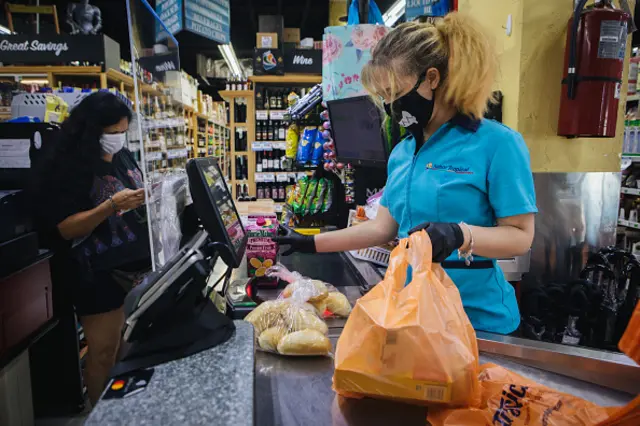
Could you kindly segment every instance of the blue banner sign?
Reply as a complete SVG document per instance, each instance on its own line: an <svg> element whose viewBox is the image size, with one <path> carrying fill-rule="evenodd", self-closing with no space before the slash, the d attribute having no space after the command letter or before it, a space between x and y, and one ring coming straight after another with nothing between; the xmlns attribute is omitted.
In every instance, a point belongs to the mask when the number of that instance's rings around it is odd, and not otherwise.
<svg viewBox="0 0 640 426"><path fill-rule="evenodd" d="M183 29L183 0L156 0L156 12L166 27L172 35L174 35ZM158 22L156 22L156 42L166 39L168 36L167 32L163 26Z"/></svg>
<svg viewBox="0 0 640 426"><path fill-rule="evenodd" d="M185 0L185 29L191 32L202 36L222 44L230 43L230 4L229 0Z"/></svg>
<svg viewBox="0 0 640 426"><path fill-rule="evenodd" d="M405 12L406 16L406 21L410 21L415 19L420 16L425 16L438 17L446 15L450 10L450 0L407 0Z"/></svg>

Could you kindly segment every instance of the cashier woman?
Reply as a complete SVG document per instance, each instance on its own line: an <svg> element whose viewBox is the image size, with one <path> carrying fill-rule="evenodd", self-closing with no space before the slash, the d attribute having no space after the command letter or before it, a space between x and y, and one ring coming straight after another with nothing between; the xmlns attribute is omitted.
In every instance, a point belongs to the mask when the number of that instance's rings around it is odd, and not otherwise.
<svg viewBox="0 0 640 426"><path fill-rule="evenodd" d="M441 263L459 289L464 307L475 329L503 334L514 332L519 326L520 316L513 287L505 279L495 259L521 255L529 251L534 234L534 215L537 211L528 149L520 134L496 122L482 118L491 95L497 64L495 52L476 21L453 12L436 24L405 23L388 33L373 50L371 59L362 72L362 82L372 96L398 124L410 132L393 150L388 161L388 178L376 219L352 228L313 236L303 236L287 228L280 231L279 243L291 245L291 250L306 253L347 251L384 244L398 236L402 238L418 230L426 229L433 243L433 261Z"/></svg>

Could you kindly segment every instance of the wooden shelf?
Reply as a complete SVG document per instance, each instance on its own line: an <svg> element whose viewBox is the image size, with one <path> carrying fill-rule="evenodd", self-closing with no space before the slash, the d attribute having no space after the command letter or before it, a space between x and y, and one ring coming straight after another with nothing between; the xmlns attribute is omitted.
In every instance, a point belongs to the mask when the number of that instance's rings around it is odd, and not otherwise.
<svg viewBox="0 0 640 426"><path fill-rule="evenodd" d="M99 66L84 66L80 67L70 66L5 66L0 68L0 74L46 74L51 73L59 75L85 75L100 74L103 69Z"/></svg>
<svg viewBox="0 0 640 426"><path fill-rule="evenodd" d="M307 83L315 83L317 84L322 82L322 76L317 75L297 74L286 74L282 76L273 75L253 76L249 76L249 80L255 83L275 83L284 84Z"/></svg>
<svg viewBox="0 0 640 426"><path fill-rule="evenodd" d="M636 229L640 229L640 223L636 222L629 221L627 220L619 219L618 222L619 225L624 226L630 228Z"/></svg>
<svg viewBox="0 0 640 426"><path fill-rule="evenodd" d="M222 90L224 91L219 91L220 96L226 99L235 98L242 97L240 98L253 97L254 93L253 90L232 91L232 90L226 91L228 90Z"/></svg>

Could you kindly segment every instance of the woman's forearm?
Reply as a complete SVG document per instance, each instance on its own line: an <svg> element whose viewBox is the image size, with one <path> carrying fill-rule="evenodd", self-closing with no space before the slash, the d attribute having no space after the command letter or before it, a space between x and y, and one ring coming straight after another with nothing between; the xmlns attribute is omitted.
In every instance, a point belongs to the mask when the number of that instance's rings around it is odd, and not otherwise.
<svg viewBox="0 0 640 426"><path fill-rule="evenodd" d="M395 233L391 233L383 229L379 226L376 226L375 221L368 221L355 226L337 231L315 235L315 244L317 252L323 253L332 252L341 252L370 247L387 243L395 237Z"/></svg>
<svg viewBox="0 0 640 426"><path fill-rule="evenodd" d="M67 218L58 224L58 229L62 237L66 240L71 240L89 235L96 227L114 213L113 207L109 201L105 201L93 209L75 214Z"/></svg>
<svg viewBox="0 0 640 426"><path fill-rule="evenodd" d="M517 256L525 254L530 248L532 243L534 232L534 222L533 215L524 217L516 223L503 223L493 227L461 226L465 237L462 251L468 251L472 232L474 241L473 248L473 253L479 256L496 259Z"/></svg>

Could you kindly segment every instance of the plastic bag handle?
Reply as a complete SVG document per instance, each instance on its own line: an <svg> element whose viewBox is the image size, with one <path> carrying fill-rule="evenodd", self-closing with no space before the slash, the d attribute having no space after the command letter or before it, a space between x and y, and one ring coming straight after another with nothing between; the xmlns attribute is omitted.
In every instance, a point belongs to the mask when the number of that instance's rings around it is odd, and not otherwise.
<svg viewBox="0 0 640 426"><path fill-rule="evenodd" d="M369 21L364 23L384 25L384 20L381 12L374 0L370 0L369 3L368 14L367 19ZM360 19L360 15L359 4L358 0L352 0L348 12L348 18L347 25L358 25L362 23Z"/></svg>
<svg viewBox="0 0 640 426"><path fill-rule="evenodd" d="M407 269L410 264L414 272L417 271L431 270L432 266L432 246L428 233L424 230L412 234L407 238L400 240L399 244L392 252L387 273L388 276L396 275L396 278L404 276L406 281ZM401 291L404 287L404 280L399 279L391 280L385 279L385 282L394 282L394 291Z"/></svg>

